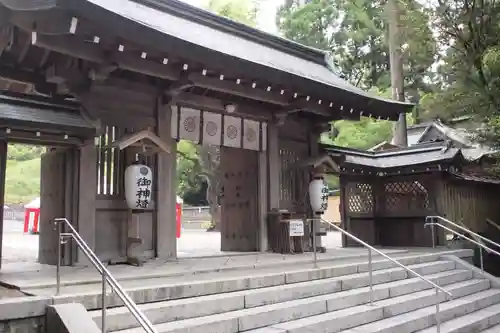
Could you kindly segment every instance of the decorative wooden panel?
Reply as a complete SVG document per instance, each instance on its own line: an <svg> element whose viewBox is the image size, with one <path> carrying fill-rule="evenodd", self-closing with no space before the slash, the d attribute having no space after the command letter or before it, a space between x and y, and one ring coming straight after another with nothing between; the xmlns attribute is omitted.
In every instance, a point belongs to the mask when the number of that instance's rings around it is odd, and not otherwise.
<svg viewBox="0 0 500 333"><path fill-rule="evenodd" d="M418 215L419 213L430 209L430 203L428 190L421 182L408 180L408 181L387 182L384 186L384 209L385 213L390 214L402 212L408 213L409 212L414 212Z"/></svg>
<svg viewBox="0 0 500 333"><path fill-rule="evenodd" d="M351 182L346 185L346 195L347 211L348 213L363 214L372 214L374 210L374 197L373 192L372 185L368 183L363 183Z"/></svg>
<svg viewBox="0 0 500 333"><path fill-rule="evenodd" d="M280 161L281 159L280 182L281 186L280 191L280 208L289 209L298 212L305 212L308 201L308 185L309 183L307 171L301 168L297 168L296 164L302 159L307 157L308 153L306 145L302 145L299 143L292 144L285 142L280 142Z"/></svg>
<svg viewBox="0 0 500 333"><path fill-rule="evenodd" d="M172 138L189 140L198 144L215 145L236 148L240 148L259 151L265 151L267 148L267 123L263 122L230 115L222 115L218 113L211 112L174 105L171 108L171 134Z"/></svg>

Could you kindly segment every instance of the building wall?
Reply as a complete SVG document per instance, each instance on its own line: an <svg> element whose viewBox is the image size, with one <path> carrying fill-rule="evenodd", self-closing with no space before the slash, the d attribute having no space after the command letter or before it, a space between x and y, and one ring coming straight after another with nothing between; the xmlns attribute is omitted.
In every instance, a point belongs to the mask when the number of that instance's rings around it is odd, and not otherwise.
<svg viewBox="0 0 500 333"><path fill-rule="evenodd" d="M341 199L340 201L340 196L336 195L338 196L330 196L328 199L328 207L326 212L324 213L323 218L328 221L340 225L341 221L340 206Z"/></svg>

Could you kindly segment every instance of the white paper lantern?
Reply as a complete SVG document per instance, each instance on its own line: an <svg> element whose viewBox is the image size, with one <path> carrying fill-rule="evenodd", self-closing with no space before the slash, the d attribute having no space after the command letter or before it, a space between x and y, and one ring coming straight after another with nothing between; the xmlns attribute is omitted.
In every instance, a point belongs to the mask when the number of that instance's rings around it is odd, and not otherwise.
<svg viewBox="0 0 500 333"><path fill-rule="evenodd" d="M143 210L148 209L152 196L153 172L148 166L141 164L134 164L127 167L125 171L125 196L128 207L134 210Z"/></svg>
<svg viewBox="0 0 500 333"><path fill-rule="evenodd" d="M328 197L329 191L328 186L323 176L315 176L313 180L309 183L309 195L311 207L315 214L321 215L327 210L328 204Z"/></svg>

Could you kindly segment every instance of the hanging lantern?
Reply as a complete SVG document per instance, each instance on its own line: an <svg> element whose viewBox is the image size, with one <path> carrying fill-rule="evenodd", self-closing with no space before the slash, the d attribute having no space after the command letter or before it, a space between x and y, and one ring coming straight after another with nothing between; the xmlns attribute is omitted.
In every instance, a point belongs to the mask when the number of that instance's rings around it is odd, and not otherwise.
<svg viewBox="0 0 500 333"><path fill-rule="evenodd" d="M150 203L152 195L152 187L153 175L152 171L148 166L141 164L134 164L127 167L125 171L125 196L128 207L133 210L143 210L147 209Z"/></svg>
<svg viewBox="0 0 500 333"><path fill-rule="evenodd" d="M316 175L309 185L309 195L311 207L315 214L321 215L327 210L328 204L329 189L323 175Z"/></svg>

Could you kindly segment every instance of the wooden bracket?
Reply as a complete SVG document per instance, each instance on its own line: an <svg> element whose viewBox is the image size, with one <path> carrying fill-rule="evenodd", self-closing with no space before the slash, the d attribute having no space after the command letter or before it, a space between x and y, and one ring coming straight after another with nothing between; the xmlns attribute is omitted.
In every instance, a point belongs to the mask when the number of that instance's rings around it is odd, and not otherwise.
<svg viewBox="0 0 500 333"><path fill-rule="evenodd" d="M118 65L114 63L110 62L109 62L98 65L96 68L89 69L88 75L89 79L93 81L102 82L108 79L110 74L113 72L118 69Z"/></svg>
<svg viewBox="0 0 500 333"><path fill-rule="evenodd" d="M134 147L141 148L143 154L163 152L170 153L169 147L164 141L151 131L152 130L147 129L139 132L126 135L117 140L113 142L111 146L115 148L122 150L129 147ZM145 143L149 141L149 145Z"/></svg>
<svg viewBox="0 0 500 333"><path fill-rule="evenodd" d="M315 173L328 173L326 172L340 173L340 167L330 156L325 154L325 155L316 156L308 158L297 163L291 167L300 168L312 167Z"/></svg>
<svg viewBox="0 0 500 333"><path fill-rule="evenodd" d="M193 82L188 79L187 76L182 76L180 79L172 83L166 92L167 95L172 96L177 96L181 93L187 89L195 86Z"/></svg>

